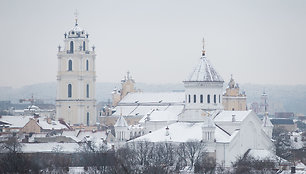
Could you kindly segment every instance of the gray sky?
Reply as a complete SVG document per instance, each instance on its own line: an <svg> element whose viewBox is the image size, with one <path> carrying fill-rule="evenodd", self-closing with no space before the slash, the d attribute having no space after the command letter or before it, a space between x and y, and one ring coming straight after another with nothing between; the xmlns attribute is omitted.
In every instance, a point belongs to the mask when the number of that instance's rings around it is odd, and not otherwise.
<svg viewBox="0 0 306 174"><path fill-rule="evenodd" d="M289 1L285 0L245 0L237 1L219 0L215 1L193 0L132 0L63 1L19 0L0 0L0 28L1 38L0 47L1 53L0 86L10 86L17 87L35 83L56 81L57 65L57 46L63 43L64 33L74 26L74 10L79 10L79 26L85 29L90 35L90 44L96 46L97 57L96 62L97 82L119 82L129 69L136 82L157 83L180 83L187 77L199 60L203 35L206 41L206 53L211 62L224 79L228 81L231 73L239 83L276 84L285 84L289 85L306 84L306 59L305 55L306 47L306 1L302 0Z"/></svg>

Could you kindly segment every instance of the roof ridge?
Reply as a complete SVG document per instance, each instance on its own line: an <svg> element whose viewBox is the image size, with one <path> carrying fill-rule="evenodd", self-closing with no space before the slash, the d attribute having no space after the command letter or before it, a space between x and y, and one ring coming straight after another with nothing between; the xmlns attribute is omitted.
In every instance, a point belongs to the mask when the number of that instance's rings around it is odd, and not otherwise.
<svg viewBox="0 0 306 174"><path fill-rule="evenodd" d="M226 131L218 125L215 123L216 126L223 131L230 136L232 135Z"/></svg>

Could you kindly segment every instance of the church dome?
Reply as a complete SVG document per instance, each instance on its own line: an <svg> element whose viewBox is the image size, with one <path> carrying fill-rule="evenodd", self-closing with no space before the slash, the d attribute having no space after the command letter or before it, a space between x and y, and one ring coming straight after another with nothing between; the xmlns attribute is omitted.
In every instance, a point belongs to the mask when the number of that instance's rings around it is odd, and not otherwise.
<svg viewBox="0 0 306 174"><path fill-rule="evenodd" d="M85 38L85 36L88 37L88 35L86 31L84 29L80 28L76 20L75 26L68 31L68 38Z"/></svg>
<svg viewBox="0 0 306 174"><path fill-rule="evenodd" d="M194 69L187 79L184 81L195 82L224 82L224 81L220 75L218 73L213 67L205 55L204 51L203 54L201 58L200 57L200 62Z"/></svg>

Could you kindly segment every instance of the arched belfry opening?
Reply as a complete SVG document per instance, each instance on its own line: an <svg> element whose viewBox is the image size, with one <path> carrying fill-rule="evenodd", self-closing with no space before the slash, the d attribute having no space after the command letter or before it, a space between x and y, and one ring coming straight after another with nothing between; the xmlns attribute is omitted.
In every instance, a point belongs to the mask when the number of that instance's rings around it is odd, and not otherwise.
<svg viewBox="0 0 306 174"><path fill-rule="evenodd" d="M73 53L74 51L74 44L72 40L70 43L70 53Z"/></svg>

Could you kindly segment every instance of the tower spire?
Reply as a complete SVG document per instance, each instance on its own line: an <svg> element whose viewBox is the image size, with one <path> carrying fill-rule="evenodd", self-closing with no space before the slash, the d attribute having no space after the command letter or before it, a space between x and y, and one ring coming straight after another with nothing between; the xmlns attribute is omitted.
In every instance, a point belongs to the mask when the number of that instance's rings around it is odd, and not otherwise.
<svg viewBox="0 0 306 174"><path fill-rule="evenodd" d="M74 13L75 19L75 26L79 25L78 24L78 16L79 14L77 8Z"/></svg>
<svg viewBox="0 0 306 174"><path fill-rule="evenodd" d="M203 45L202 52L202 56L205 56L205 41L203 36L202 45L203 43L202 47Z"/></svg>

